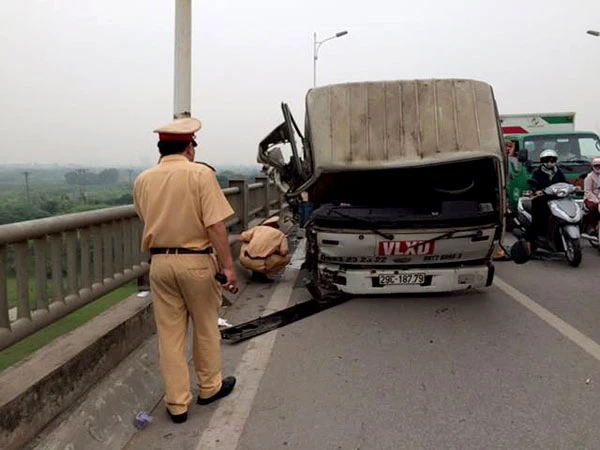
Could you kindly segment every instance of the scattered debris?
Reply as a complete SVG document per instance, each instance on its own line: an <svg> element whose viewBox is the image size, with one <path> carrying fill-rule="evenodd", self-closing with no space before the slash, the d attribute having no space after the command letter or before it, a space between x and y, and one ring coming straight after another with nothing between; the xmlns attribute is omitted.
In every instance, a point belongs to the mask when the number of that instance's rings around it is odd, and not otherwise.
<svg viewBox="0 0 600 450"><path fill-rule="evenodd" d="M435 315L436 315L449 311L449 308L447 307L442 308L438 309L435 311Z"/></svg>
<svg viewBox="0 0 600 450"><path fill-rule="evenodd" d="M220 318L218 320L218 326L221 327L231 327L232 325L226 319Z"/></svg>
<svg viewBox="0 0 600 450"><path fill-rule="evenodd" d="M134 426L138 429L143 429L154 419L150 415L144 412L139 412L136 416L134 422Z"/></svg>
<svg viewBox="0 0 600 450"><path fill-rule="evenodd" d="M226 309L227 308L233 305L233 303L228 299L226 295L222 295L222 308Z"/></svg>
<svg viewBox="0 0 600 450"><path fill-rule="evenodd" d="M242 323L221 331L221 339L233 343L237 343L242 341L265 333L303 319L312 315L350 300L350 296L337 296L339 297L324 298L320 300L311 299L261 317Z"/></svg>

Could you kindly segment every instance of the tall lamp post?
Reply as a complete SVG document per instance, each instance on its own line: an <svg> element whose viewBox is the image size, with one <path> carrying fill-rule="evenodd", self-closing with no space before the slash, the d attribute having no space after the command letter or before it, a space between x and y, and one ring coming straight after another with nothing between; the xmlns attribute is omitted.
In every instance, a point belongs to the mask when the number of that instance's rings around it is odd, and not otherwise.
<svg viewBox="0 0 600 450"><path fill-rule="evenodd" d="M600 35L600 31L594 30L588 30L586 33L595 37L599 37Z"/></svg>
<svg viewBox="0 0 600 450"><path fill-rule="evenodd" d="M314 45L313 68L313 87L316 87L317 73L317 69L318 51L321 45L326 42L333 39L341 37L349 33L346 31L341 31L332 36L329 37L321 41L317 41L317 32L314 33Z"/></svg>
<svg viewBox="0 0 600 450"><path fill-rule="evenodd" d="M175 35L174 58L174 109L173 118L176 119L191 117L191 63L192 57L191 53L192 47L192 0L175 0Z"/></svg>

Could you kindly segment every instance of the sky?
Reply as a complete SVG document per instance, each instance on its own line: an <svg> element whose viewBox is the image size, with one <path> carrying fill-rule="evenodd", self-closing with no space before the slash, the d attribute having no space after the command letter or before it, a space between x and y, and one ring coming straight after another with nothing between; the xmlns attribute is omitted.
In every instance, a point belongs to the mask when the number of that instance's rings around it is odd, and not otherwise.
<svg viewBox="0 0 600 450"><path fill-rule="evenodd" d="M313 82L313 32L320 40L347 29L348 35L326 42L319 50L317 85L345 82L429 78L474 78L492 84L501 114L575 111L577 128L600 132L600 39L586 34L586 29L600 29L600 2L596 0L503 0L392 0L222 0L216 1L192 0L192 115L202 120L196 158L218 166L256 164L257 143L282 121L280 102L288 103L299 125L304 123L304 99ZM0 164L47 164L134 167L155 165L158 155L153 129L170 121L173 115L174 0L0 0Z"/></svg>

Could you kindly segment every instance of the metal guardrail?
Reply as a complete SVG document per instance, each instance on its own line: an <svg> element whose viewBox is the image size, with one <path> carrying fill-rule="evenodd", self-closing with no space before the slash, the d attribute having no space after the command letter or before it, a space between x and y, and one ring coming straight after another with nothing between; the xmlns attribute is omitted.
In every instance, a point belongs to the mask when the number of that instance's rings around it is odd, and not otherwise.
<svg viewBox="0 0 600 450"><path fill-rule="evenodd" d="M6 348L89 303L129 282L147 274L149 269L148 255L140 250L142 225L132 205L123 206L4 225L0 225L0 350ZM229 179L230 187L223 190L235 212L235 217L226 223L231 232L247 228L249 221L256 217L267 216L273 210L281 210L282 198L275 186L264 176L259 176L256 183L251 184L245 179Z"/></svg>

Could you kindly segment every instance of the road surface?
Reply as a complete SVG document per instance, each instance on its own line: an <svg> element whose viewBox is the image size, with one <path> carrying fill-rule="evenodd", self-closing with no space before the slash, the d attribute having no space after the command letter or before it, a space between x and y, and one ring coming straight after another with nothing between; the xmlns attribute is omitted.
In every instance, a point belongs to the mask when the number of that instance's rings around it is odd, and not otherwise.
<svg viewBox="0 0 600 450"><path fill-rule="evenodd" d="M131 439L127 450L190 449L256 450L287 449L302 450L473 449L600 449L600 430L597 413L600 402L600 307L599 290L600 253L586 246L582 265L575 270L561 260L537 260L520 267L510 262L497 262L497 280L492 288L460 294L437 296L385 298L359 298L236 346L223 343L224 373L238 376L238 386L232 395L209 406L192 405L187 423L178 426L169 422L161 402L153 413L154 422ZM308 298L296 259L276 285L251 285L227 312L228 321L236 323Z"/></svg>

